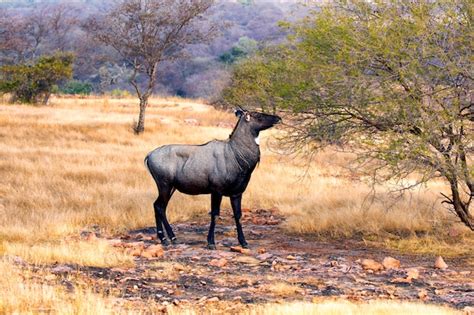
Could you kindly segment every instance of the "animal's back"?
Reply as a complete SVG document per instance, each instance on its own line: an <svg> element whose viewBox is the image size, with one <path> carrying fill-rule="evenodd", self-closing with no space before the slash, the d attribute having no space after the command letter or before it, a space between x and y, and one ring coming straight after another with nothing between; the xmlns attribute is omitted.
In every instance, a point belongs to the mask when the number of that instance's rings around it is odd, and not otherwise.
<svg viewBox="0 0 474 315"><path fill-rule="evenodd" d="M165 145L158 148L151 152L147 157L147 163L151 173L157 182L173 186L183 193L192 194L204 194L212 192L212 187L219 183L214 182L214 178L219 178L218 174L225 172L226 168L225 163L225 142L215 140L202 145Z"/></svg>

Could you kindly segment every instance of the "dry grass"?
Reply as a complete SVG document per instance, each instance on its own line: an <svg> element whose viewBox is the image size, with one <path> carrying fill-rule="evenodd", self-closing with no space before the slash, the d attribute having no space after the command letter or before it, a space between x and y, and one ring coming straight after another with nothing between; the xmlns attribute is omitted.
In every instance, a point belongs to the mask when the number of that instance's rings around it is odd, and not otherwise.
<svg viewBox="0 0 474 315"><path fill-rule="evenodd" d="M24 270L20 270L12 266L12 264L0 259L0 286L0 314L37 314L41 313L50 314L115 314L113 307L113 301L90 291L79 288L75 288L73 293L66 292L62 287L41 284L26 276Z"/></svg>
<svg viewBox="0 0 474 315"><path fill-rule="evenodd" d="M363 303L355 303L340 299L341 300L326 300L316 303L304 302L272 303L260 305L249 305L243 310L229 309L228 305L214 305L213 308L203 308L199 309L195 307L191 308L171 307L168 308L168 314L173 315L217 314L263 315L275 315L298 314L312 315L313 314L338 315L396 315L400 314L421 315L429 314L432 315L449 315L462 314L464 313L451 308L435 305L418 303L383 300L379 300Z"/></svg>
<svg viewBox="0 0 474 315"><path fill-rule="evenodd" d="M277 296L285 297L289 297L297 295L301 290L300 289L297 285L294 285L286 282L280 281L278 281L264 286L262 289L271 293Z"/></svg>
<svg viewBox="0 0 474 315"><path fill-rule="evenodd" d="M143 165L143 157L157 146L168 143L203 143L215 138L226 139L232 129L221 126L236 121L231 113L217 111L206 105L180 99L153 99L147 113L147 131L142 136L134 136L130 129L137 114L136 99L90 98L52 98L52 105L47 107L0 104L0 226L0 239L4 252L24 256L32 261L45 262L53 259L101 264L106 255L95 260L86 254L89 250L68 253L60 240L69 235L75 235L91 226L98 226L105 235L154 225L152 204L156 196L156 187ZM368 199L371 189L360 181L350 177L345 169L350 157L330 150L319 153L308 170L301 161L273 153L268 148L267 141L275 130L262 133L262 161L253 176L243 201L244 207L276 207L289 218L286 227L289 232L335 236L372 235L428 233L434 226L440 226L446 222L445 210L439 210L436 194L428 188L419 191L395 204L385 195L386 188L380 186L373 202ZM209 196L187 196L177 193L170 202L168 213L171 223L207 214L209 207ZM198 126L186 124L184 119L197 119ZM225 200L222 210L228 213L229 205ZM31 244L35 244L34 250L26 250Z"/></svg>
<svg viewBox="0 0 474 315"><path fill-rule="evenodd" d="M342 300L335 301L327 301L320 303L310 303L300 302L281 304L273 304L261 305L251 309L247 312L241 314L255 315L266 314L278 315L291 314L304 314L309 315L313 314L342 315L348 314L355 315L364 315L375 314L379 315L402 314L422 315L426 314L435 315L460 314L462 313L449 308L432 305L417 303L400 302L390 301L374 301L366 303L352 303Z"/></svg>
<svg viewBox="0 0 474 315"><path fill-rule="evenodd" d="M78 264L84 266L109 267L120 266L133 266L133 257L126 254L111 246L104 239L91 242L83 241L61 241L57 243L43 243L35 245L30 245L22 243L12 243L8 242L4 245L4 249L7 253L19 256L31 263L36 264L69 263Z"/></svg>

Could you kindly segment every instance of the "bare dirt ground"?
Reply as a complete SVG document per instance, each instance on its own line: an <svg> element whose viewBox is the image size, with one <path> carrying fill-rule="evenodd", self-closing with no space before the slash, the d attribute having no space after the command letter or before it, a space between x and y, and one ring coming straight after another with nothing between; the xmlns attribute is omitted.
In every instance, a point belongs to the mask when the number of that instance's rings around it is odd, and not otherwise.
<svg viewBox="0 0 474 315"><path fill-rule="evenodd" d="M239 310L249 305L269 302L314 301L335 297L356 301L364 301L378 299L391 299L441 304L460 309L474 305L474 271L469 261L473 256L447 260L449 267L443 270L434 268L435 257L406 255L367 247L361 242L343 240L329 243L313 241L284 233L280 226L283 220L276 211L261 209L245 210L243 224L251 249L245 250L235 247L237 243L231 210L223 210L215 232L218 250L212 251L205 248L208 222L205 218L174 225L180 244L157 250L156 241L154 228L131 231L125 235L108 236L88 231L82 234L82 238L106 238L115 246L135 256L135 266L130 268L104 268L59 264L42 267L31 267L33 271L53 273L55 277L37 277L73 289L76 283L86 283L101 292L114 293L127 303L133 302L135 308L147 308L151 303L164 311L167 305L198 308L217 303L225 305L224 310ZM376 270L381 266L362 267L362 260L369 258L381 263L385 256L392 256L401 262L400 268ZM155 248L153 255L145 254L148 248Z"/></svg>

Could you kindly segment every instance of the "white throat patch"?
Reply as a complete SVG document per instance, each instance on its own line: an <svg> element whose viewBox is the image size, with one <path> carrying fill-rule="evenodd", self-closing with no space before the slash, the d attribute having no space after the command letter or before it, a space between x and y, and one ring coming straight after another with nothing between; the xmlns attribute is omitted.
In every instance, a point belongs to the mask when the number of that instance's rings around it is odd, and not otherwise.
<svg viewBox="0 0 474 315"><path fill-rule="evenodd" d="M258 145L260 145L260 142L259 137L255 137L257 138L254 138L255 143Z"/></svg>

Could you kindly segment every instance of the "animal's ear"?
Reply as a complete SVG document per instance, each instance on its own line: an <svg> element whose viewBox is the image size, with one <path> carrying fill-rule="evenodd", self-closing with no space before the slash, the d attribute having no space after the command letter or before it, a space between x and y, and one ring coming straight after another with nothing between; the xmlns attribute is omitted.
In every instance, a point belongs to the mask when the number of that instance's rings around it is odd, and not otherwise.
<svg viewBox="0 0 474 315"><path fill-rule="evenodd" d="M235 109L235 111L234 111L236 116L240 118L244 113L245 112L240 109Z"/></svg>
<svg viewBox="0 0 474 315"><path fill-rule="evenodd" d="M250 113L249 112L245 112L245 113L244 117L247 122L251 121L250 120Z"/></svg>

